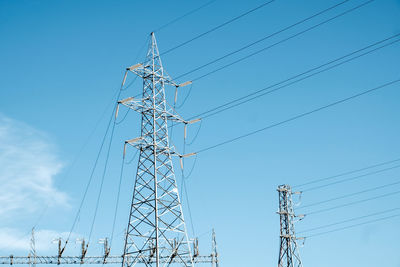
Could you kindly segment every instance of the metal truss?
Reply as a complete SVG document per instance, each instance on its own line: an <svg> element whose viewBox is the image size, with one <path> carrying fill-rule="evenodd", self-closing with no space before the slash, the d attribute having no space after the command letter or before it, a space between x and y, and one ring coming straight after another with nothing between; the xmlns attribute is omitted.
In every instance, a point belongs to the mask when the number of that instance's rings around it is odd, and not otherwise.
<svg viewBox="0 0 400 267"><path fill-rule="evenodd" d="M155 37L153 32L145 62L127 68L127 72L132 72L143 79L143 91L141 99L129 98L119 101L119 103L141 114L141 136L125 142L125 151L127 145L131 145L139 149L140 153L126 238L125 242L123 266L129 267L134 266L138 263L143 263L147 266L194 266L193 254L191 250L191 242L188 237L171 156L186 157L193 154L181 155L169 144L168 128L167 121L182 123L186 125L196 121L186 121L176 114L174 110L168 106L165 97L165 85L171 85L177 88L189 83L185 83L180 85L176 83L164 72Z"/></svg>
<svg viewBox="0 0 400 267"><path fill-rule="evenodd" d="M122 255L109 255L110 249L107 238L104 238L102 243L104 246L104 254L100 256L86 256L86 251L85 242L82 242L82 250L80 256L63 256L62 253L61 239L58 239L59 248L57 256L41 256L31 252L26 256L16 256L12 255L8 256L0 256L0 265L28 265L33 266L39 264L52 264L56 265L67 264L103 264L101 265L110 264L119 264L135 262L142 265L155 264L155 258L150 258L146 255L138 258L134 256ZM193 255L189 257L188 256L176 257L171 260L171 258L166 256L160 257L159 262L161 264L174 265L172 264L184 265L202 263L211 263L212 267L218 267L219 265L217 246L215 234L213 230L212 237L212 253L209 255L201 256L199 253L198 239L191 240L191 244L193 245ZM31 247L32 245L34 248L34 237L32 233Z"/></svg>
<svg viewBox="0 0 400 267"><path fill-rule="evenodd" d="M81 256L64 256L60 257L56 256L38 256L34 257L30 256L9 256L0 256L0 264L12 265L31 264L53 264L57 265L64 264L121 264L125 258L126 262L131 262L136 261L143 264L155 263L155 259L151 259L149 260L147 256L142 258L138 260L131 256L127 256L124 258L123 256L110 256L106 257L102 256L88 256L83 258L82 260ZM187 264L196 263L210 263L214 264L216 262L214 254L207 256L199 256L191 258L186 257L174 258L171 263ZM171 262L169 257L164 258L160 258L160 263L164 264Z"/></svg>
<svg viewBox="0 0 400 267"><path fill-rule="evenodd" d="M294 212L293 207L292 194L300 194L300 192L292 192L290 185L280 185L277 190L279 194L279 209L278 213L280 216L280 250L279 254L278 267L302 267L302 264L298 248L297 240L303 238L296 238L295 230L294 225L294 221L296 217L303 218L303 215L296 216Z"/></svg>
<svg viewBox="0 0 400 267"><path fill-rule="evenodd" d="M143 91L141 100L131 97L118 101L116 116L121 105L141 113L141 136L125 141L124 156L127 145L135 146L140 152L126 235L123 254L119 256L109 256L110 250L107 238L101 240L104 246L104 256L86 256L88 245L81 239L82 249L80 256L63 256L66 246L62 247L62 240L58 238L58 256L42 256L36 255L34 234L32 230L31 250L28 256L0 256L0 264L28 264L34 267L39 264L122 264L122 267L131 267L136 265L147 266L193 266L197 263L210 263L215 267L219 266L216 241L214 230L212 240L212 253L205 256L199 256L198 239L189 239L187 232L173 167L172 156L180 157L182 169L182 159L195 153L183 155L176 152L174 147L169 145L169 141L167 121L184 124L185 138L187 125L194 123L200 120L185 121L166 103L164 85L171 85L175 87L175 102L178 88L190 84L191 82L177 84L164 72L155 37L152 32L149 48L145 62L127 68L122 85L125 83L129 71L143 78Z"/></svg>

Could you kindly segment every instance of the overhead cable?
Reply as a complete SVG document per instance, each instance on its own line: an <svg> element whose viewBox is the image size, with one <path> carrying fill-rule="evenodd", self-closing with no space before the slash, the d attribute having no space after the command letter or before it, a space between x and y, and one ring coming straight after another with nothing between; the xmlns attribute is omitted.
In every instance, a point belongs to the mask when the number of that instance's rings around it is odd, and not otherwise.
<svg viewBox="0 0 400 267"><path fill-rule="evenodd" d="M395 218L400 216L400 214L397 214L393 215L368 221L343 227L336 229L319 233L314 234L306 236L305 238L308 238L323 235L330 233L331 233L348 229L364 225L372 223L386 220Z"/></svg>
<svg viewBox="0 0 400 267"><path fill-rule="evenodd" d="M113 110L109 120L106 130L101 143L100 148L97 154L96 159L92 168L91 173L89 177L89 179L86 185L84 193L79 206L78 210L76 214L72 225L66 240L65 243L63 250L65 250L65 248L68 243L74 229L79 217L82 208L88 192L90 186L93 179L95 169L96 169L101 153L102 150L111 125L112 120L114 116L114 108Z"/></svg>
<svg viewBox="0 0 400 267"><path fill-rule="evenodd" d="M300 114L279 122L272 124L251 132L239 136L205 148L199 150L195 153L200 153L222 146L236 141L269 129L279 126L298 119L329 108L348 101L353 99L386 87L400 82L400 78L386 83L376 87L364 91L343 99L331 103L304 113Z"/></svg>
<svg viewBox="0 0 400 267"><path fill-rule="evenodd" d="M297 22L277 31L262 38L258 40L248 44L238 49L226 54L211 61L207 63L193 69L174 78L177 79L181 78L210 65L244 50L253 46L272 37L290 29L307 21L312 19L333 9L345 3L351 1L349 0L345 0L316 13L308 17Z"/></svg>
<svg viewBox="0 0 400 267"><path fill-rule="evenodd" d="M396 195L400 193L400 191L396 191L388 193L379 195L374 197L362 199L360 200L338 205L328 208L317 210L311 212L307 212L307 216L316 214L333 210L337 209L354 205L366 202L373 200L379 199L391 196Z"/></svg>
<svg viewBox="0 0 400 267"><path fill-rule="evenodd" d="M119 179L117 195L116 200L116 204L115 206L113 219L111 236L110 241L110 249L112 246L112 244L114 236L116 221L118 209L120 199L120 195L122 182L124 168L125 162L125 157L122 157L122 164L121 166Z"/></svg>
<svg viewBox="0 0 400 267"><path fill-rule="evenodd" d="M361 178L375 174L381 173L387 171L395 169L400 167L400 165L396 165L394 166L382 169L375 171L369 172L365 174L360 175L353 177L343 179L323 185L312 187L301 191L303 192L307 192L323 188L341 183L347 182L350 181Z"/></svg>
<svg viewBox="0 0 400 267"><path fill-rule="evenodd" d="M217 0L212 0L208 2L207 2L204 4L176 18L166 23L154 30L153 31L153 32L157 32L161 30L182 19L202 9L216 1Z"/></svg>
<svg viewBox="0 0 400 267"><path fill-rule="evenodd" d="M295 75L276 83L241 97L237 98L226 103L215 107L195 115L188 119L192 119L200 117L203 119L210 117L230 109L246 103L261 97L268 94L272 93L304 80L332 69L379 50L399 42L400 38L391 41L391 42L385 43L386 42L390 40L400 36L400 34L396 34L389 37L361 48L317 66ZM363 51L371 48L382 43L386 44L379 46L360 54L357 54ZM328 66L328 67L323 69L321 68ZM356 55L353 57L349 56ZM346 58L348 59L341 61ZM334 63L337 64L330 65ZM313 72L317 70L320 71ZM273 88L277 86L280 87Z"/></svg>
<svg viewBox="0 0 400 267"><path fill-rule="evenodd" d="M160 56L164 55L185 45L204 36L214 31L231 23L255 11L275 1L276 0L270 0L252 9L233 18L208 30L186 41L167 50L161 53Z"/></svg>
<svg viewBox="0 0 400 267"><path fill-rule="evenodd" d="M346 11L326 20L323 21L317 24L290 36L279 41L266 47L256 51L246 56L240 58L232 62L222 66L214 70L202 75L192 79L192 81L196 81L210 75L215 73L228 67L238 63L242 61L258 54L278 45L294 38L312 30L327 23L345 15L354 11L371 3L376 0L369 0L365 2L350 9L346 10Z"/></svg>
<svg viewBox="0 0 400 267"><path fill-rule="evenodd" d="M312 180L312 181L301 184L299 184L292 187L294 188L301 187L303 186L312 184L317 183L323 181L330 180L339 177L351 174L378 167L400 161L400 158L396 158L398 159L395 159L379 163L375 164L349 171L344 172L334 175L322 178Z"/></svg>
<svg viewBox="0 0 400 267"><path fill-rule="evenodd" d="M310 232L322 229L327 228L341 224L342 224L358 220L374 216L383 214L388 213L399 210L400 208L392 208L394 209L390 209L383 211L377 212L365 215L344 220L316 227L307 229L306 230L298 231L297 234L308 232Z"/></svg>
<svg viewBox="0 0 400 267"><path fill-rule="evenodd" d="M89 234L88 238L88 242L87 245L89 245L93 231L97 215L101 197L103 189L104 182L108 165L110 154L111 147L114 135L116 123L116 119L114 117L114 122L112 127L111 134L107 150L106 157L102 174L99 191L98 194L96 201L95 209L93 217Z"/></svg>
<svg viewBox="0 0 400 267"><path fill-rule="evenodd" d="M352 193L347 194L337 197L332 198L325 200L320 201L306 205L303 205L297 208L297 209L301 209L310 207L318 205L323 204L334 201L346 198L351 197L365 193L381 189L389 187L400 184L400 181L392 183L382 185L375 187L367 189Z"/></svg>

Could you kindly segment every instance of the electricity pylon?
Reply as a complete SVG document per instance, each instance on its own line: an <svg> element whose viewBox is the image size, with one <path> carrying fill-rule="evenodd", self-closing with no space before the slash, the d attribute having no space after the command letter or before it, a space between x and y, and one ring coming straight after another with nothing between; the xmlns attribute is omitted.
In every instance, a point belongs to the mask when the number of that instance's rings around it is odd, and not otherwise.
<svg viewBox="0 0 400 267"><path fill-rule="evenodd" d="M59 264L122 264L122 267L141 266L193 266L197 263L210 263L214 266L218 267L218 257L216 241L214 231L212 241L212 254L200 256L197 239L189 239L186 228L172 162L172 156L177 156L181 161L181 168L183 168L183 158L188 157L195 153L183 155L176 152L174 147L169 145L168 128L167 121L184 124L184 136L186 137L186 126L200 120L185 121L168 106L165 97L165 85L171 85L175 87L175 102L177 89L191 83L187 82L180 84L176 83L164 72L155 37L152 32L149 48L145 62L127 68L122 84L124 86L129 71L143 78L143 90L141 99L131 97L117 102L116 117L121 104L141 114L141 136L124 142L124 155L128 144L139 149L140 153L132 201L123 254L115 255L110 255L110 249L107 238L100 240L104 247L104 255L86 256L88 245L84 239L80 240L82 247L81 255L75 256L63 256L67 243L63 248L61 238L57 239L58 247L58 256L47 256L37 255L34 248L28 256L0 256L0 264L14 265L19 264Z"/></svg>
<svg viewBox="0 0 400 267"><path fill-rule="evenodd" d="M140 152L132 202L124 249L124 256L130 256L129 260L124 260L123 266L130 267L144 260L145 266L168 266L174 263L180 266L193 266L191 247L187 232L173 167L172 156L177 156L181 159L190 155L179 155L169 143L168 128L167 121L175 123L182 122L185 126L199 120L185 121L168 106L165 97L165 85L171 85L177 88L189 84L189 82L180 85L176 83L164 72L154 33L152 33L146 60L127 69L143 79L143 91L141 99L128 98L118 102L141 114L141 136L125 142L125 148L127 144L136 147Z"/></svg>
<svg viewBox="0 0 400 267"><path fill-rule="evenodd" d="M211 253L212 259L212 267L219 267L218 254L217 250L217 246L216 237L214 229L212 231L212 255Z"/></svg>
<svg viewBox="0 0 400 267"><path fill-rule="evenodd" d="M279 209L278 213L280 216L280 247L279 254L278 267L302 267L302 263L300 257L297 241L299 238L296 237L294 225L294 220L298 217L302 218L302 215L298 216L295 215L293 207L292 194L300 194L300 192L292 192L290 185L280 185L277 190L279 194Z"/></svg>

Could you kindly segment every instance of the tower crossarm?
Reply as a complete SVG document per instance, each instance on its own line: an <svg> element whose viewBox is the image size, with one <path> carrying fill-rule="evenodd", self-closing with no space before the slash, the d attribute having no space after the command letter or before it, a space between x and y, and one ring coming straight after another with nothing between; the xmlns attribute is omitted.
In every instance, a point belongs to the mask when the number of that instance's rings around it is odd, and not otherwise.
<svg viewBox="0 0 400 267"><path fill-rule="evenodd" d="M190 122L184 120L182 117L177 114L167 110L163 110L161 107L157 106L154 107L152 106L142 104L149 100L149 98L145 99L135 99L132 97L130 97L123 100L118 101L118 104L121 104L133 110L141 113L144 112L155 112L160 115L160 119L166 119L171 121L184 123L188 123Z"/></svg>
<svg viewBox="0 0 400 267"><path fill-rule="evenodd" d="M126 70L131 72L144 79L146 79L152 76L156 77L157 79L161 80L166 84L172 85L173 86L178 87L181 85L175 82L174 82L170 76L166 74L164 70L162 71L153 68L153 65L149 64L139 63L134 65L127 68ZM158 58L154 58L155 60Z"/></svg>

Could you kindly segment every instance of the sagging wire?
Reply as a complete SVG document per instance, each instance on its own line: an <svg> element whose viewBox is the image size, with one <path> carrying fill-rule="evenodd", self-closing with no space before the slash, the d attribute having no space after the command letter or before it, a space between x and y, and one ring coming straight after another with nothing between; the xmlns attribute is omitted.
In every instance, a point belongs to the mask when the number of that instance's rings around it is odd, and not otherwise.
<svg viewBox="0 0 400 267"><path fill-rule="evenodd" d="M126 87L122 89L122 91L126 91L129 87L133 85L136 80L137 80L138 76L135 76L135 77Z"/></svg>
<svg viewBox="0 0 400 267"><path fill-rule="evenodd" d="M64 252L70 238L71 238L72 232L75 227L80 213L87 195L88 191L89 188L93 178L95 169L96 169L105 141L108 134L109 129L111 125L112 119L114 115L114 113L115 105L111 116L108 123L105 135L104 136L98 153L93 167L87 184L79 207L77 213L73 222L73 224L66 240L63 247L60 252L60 255Z"/></svg>
<svg viewBox="0 0 400 267"><path fill-rule="evenodd" d="M75 227L85 200L91 183L94 175L94 172L96 168L107 136L114 116L114 121L108 150L106 163L108 161L110 148L112 140L115 127L115 111L117 110L118 102L115 102L106 130L102 140L101 145L91 172L90 177L85 189L81 202L74 220L70 231L62 249L60 251L59 258L65 250L68 243L71 237L73 230ZM118 93L116 98L119 99L121 95L125 82L126 82L127 72L125 72L123 80L120 89L117 91ZM92 233L93 227L93 221L89 237L89 241ZM100 190L100 194L103 184L104 176L103 176L101 185ZM105 175L107 163L102 174ZM96 208L95 217L97 212L98 206L97 202ZM88 241L86 246L86 250L87 250L89 243ZM99 196L98 199L99 202Z"/></svg>
<svg viewBox="0 0 400 267"><path fill-rule="evenodd" d="M195 135L191 141L186 144L186 145L190 146L194 143L198 136L201 129L203 120L200 120L200 124Z"/></svg>
<svg viewBox="0 0 400 267"><path fill-rule="evenodd" d="M185 195L187 204L189 215L191 227L193 235L195 235L195 233L193 221L192 214L190 206L187 188L186 184L186 180L184 172L184 158L182 157L180 158L181 168L181 187L182 189L181 198L183 201L183 192ZM186 136L184 136L183 147L183 155L185 155L186 145Z"/></svg>
<svg viewBox="0 0 400 267"><path fill-rule="evenodd" d="M125 158L123 155L122 163L120 171L119 183L118 188L116 203L114 215L113 219L112 230L110 241L110 249L112 246L112 244L114 236L117 213L120 199L121 184L122 184L123 173L125 162Z"/></svg>
<svg viewBox="0 0 400 267"><path fill-rule="evenodd" d="M193 86L193 82L192 84L191 82L190 87L187 94L184 99L180 105L176 106L174 102L174 109L179 109L183 107L184 106L192 91Z"/></svg>
<svg viewBox="0 0 400 267"><path fill-rule="evenodd" d="M196 153L194 161L192 165L191 169L187 175L185 175L185 180L188 180L192 174L194 169L195 169L195 168L197 161L197 155Z"/></svg>
<svg viewBox="0 0 400 267"><path fill-rule="evenodd" d="M145 47L148 42L150 37L148 36L145 40L144 44L142 46L139 50L138 53L135 58L134 62L137 62ZM136 80L137 80L138 76L134 76L136 77L134 78L133 79L126 87L122 88L121 87L121 91L126 91L129 87L133 85ZM126 78L127 73L126 71L124 78L124 82L125 84Z"/></svg>
<svg viewBox="0 0 400 267"><path fill-rule="evenodd" d="M138 148L130 160L126 163L124 164L129 165L130 165L136 157L138 154L139 150Z"/></svg>
<svg viewBox="0 0 400 267"><path fill-rule="evenodd" d="M115 123L117 125L121 124L126 118L130 110L130 108L128 108L125 114L121 120Z"/></svg>
<svg viewBox="0 0 400 267"><path fill-rule="evenodd" d="M86 139L79 151L76 155L71 165L70 165L62 179L60 186L64 184L66 180L66 179L70 174L73 168L76 164L78 161L79 157L82 153L92 138L98 127L106 114L107 111L110 107L114 100L117 96L118 92L121 89L117 89L119 90L116 90L112 97L111 101L108 104L97 121L94 128ZM42 219L46 213L48 209L50 204L48 203L40 214L35 222L34 226L32 228L36 229ZM29 230L29 234L30 232L32 230Z"/></svg>
<svg viewBox="0 0 400 267"><path fill-rule="evenodd" d="M115 130L116 122L114 118L114 120L113 127L112 127L110 139L107 151L105 164L102 175L100 187L98 195L96 202L95 212L93 218L89 235L87 244L86 245L86 249L87 249L90 242L91 237L93 232L95 222L97 215L99 205L105 178L108 164L110 153L112 143Z"/></svg>

